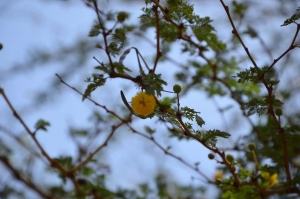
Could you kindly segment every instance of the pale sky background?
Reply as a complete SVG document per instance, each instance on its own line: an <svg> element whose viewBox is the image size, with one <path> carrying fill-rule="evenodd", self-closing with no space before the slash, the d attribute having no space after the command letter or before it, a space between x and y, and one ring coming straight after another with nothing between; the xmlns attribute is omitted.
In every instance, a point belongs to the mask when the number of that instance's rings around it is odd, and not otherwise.
<svg viewBox="0 0 300 199"><path fill-rule="evenodd" d="M68 134L69 127L92 127L88 119L95 108L93 104L88 101L81 102L81 96L62 84L52 94L45 106L34 106L36 91L46 90L52 81L57 80L55 73L61 74L66 65L59 60L54 63L45 64L41 63L30 69L11 74L9 70L13 67L26 68L31 55L36 55L36 48L53 52L63 46L72 45L79 37L88 38L92 47L97 39L86 37L95 19L95 13L79 0L70 1L22 0L17 1L1 0L0 5L0 41L4 47L0 52L0 86L4 88L7 95L15 107L19 111L29 127L33 129L37 120L41 118L51 123L47 133L41 132L37 136L45 150L53 157L61 155L74 155L78 152ZM126 127L114 134L117 142L109 143L102 153L103 163L111 166L111 173L107 174L109 187L114 188L120 186L124 188L134 188L138 183L149 182L159 169L168 173L170 177L183 184L190 184L195 185L202 184L203 178L193 171L171 157L167 156L152 143L139 136L128 132ZM274 59L287 48L291 39L273 41L268 35L273 31L291 38L294 33L295 27L280 27L284 20L289 17L289 12L285 18L281 16L274 17L274 7L268 5L271 0L261 1L259 6L254 4L246 14L248 22L254 20L260 34L268 46L278 42L278 47L273 55ZM164 146L172 145L171 152L181 157L191 164L200 162L199 169L212 179L217 165L215 161L209 161L207 157L208 151L195 142L178 142L173 139L166 139L166 132L158 131L154 136ZM210 99L202 92L194 92L181 100L181 105L190 107L201 112L201 116L206 122L204 129L217 129L226 130L225 121L216 109L214 100ZM192 1L195 6L195 12L202 16L209 16L214 19L218 35L225 41L231 36L231 30L226 15L219 1L215 0ZM124 85L121 80L108 80L106 85L92 94L93 99L113 110L118 105L122 104L119 94L121 89L134 88L131 83ZM75 75L65 81L83 92L87 84L82 81L93 72L93 67L98 65L92 57L102 58L98 50L93 50L84 66L76 66L73 70ZM115 0L103 1L106 11L127 11L131 13L130 22L136 22L141 14L142 3L131 4L121 3ZM0 99L0 125L7 127L15 134L21 134L24 130L12 115L3 99ZM242 122L231 130L232 138L220 143L229 147L243 134L248 133L249 124ZM155 50L150 44L131 41L128 47L136 46L149 62ZM241 118L241 113L232 100L215 98L221 108L234 104L234 109L225 114L225 117L231 117ZM166 90L171 90L175 82L167 67L169 63L163 63L158 68L168 83ZM35 179L44 181L48 185L56 179L44 173L42 168L37 165L38 170L35 174ZM246 37L244 41L252 52L262 49L257 47L259 42ZM125 61L126 66L137 67L135 54L131 53ZM180 62L188 57L180 55L179 49L174 49L170 56ZM142 124L158 125L147 119L133 125L144 132ZM125 96L129 99L137 92L136 88L125 91ZM257 22L261 9L266 16L270 15L270 20L265 19ZM269 57L265 56L258 60L259 64L271 63ZM240 50L233 53L238 57L245 56L244 51ZM0 131L0 138L8 141L12 141ZM0 179L8 178L8 174L0 172ZM78 57L69 56L67 59L70 63ZM18 153L13 161L18 161L22 153ZM293 73L285 72L286 77L292 77ZM292 5L284 5L290 6L289 10L297 9ZM249 67L250 63L244 61L245 67ZM191 181L191 176L201 180ZM293 58L298 52L291 52ZM153 40L153 33L148 36ZM1 163L0 170L4 170ZM165 136L159 136L160 132Z"/></svg>

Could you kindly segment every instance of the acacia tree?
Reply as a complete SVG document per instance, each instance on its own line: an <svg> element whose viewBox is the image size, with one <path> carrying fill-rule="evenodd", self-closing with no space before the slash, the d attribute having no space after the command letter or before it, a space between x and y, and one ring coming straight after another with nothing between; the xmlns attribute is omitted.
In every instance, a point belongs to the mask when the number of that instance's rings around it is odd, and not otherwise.
<svg viewBox="0 0 300 199"><path fill-rule="evenodd" d="M199 198L205 195L200 187L178 186L171 191L163 175L156 176L157 190L151 190L147 184L140 185L138 190L129 190L125 189L111 190L105 184L105 174L100 170L98 160L94 157L111 141L114 134L122 127L148 140L165 153L197 172L207 185L212 184L220 191L220 198L270 198L275 197L296 198L300 196L299 183L299 123L300 115L295 105L294 112L282 105L294 99L297 94L297 88L280 86L284 80L281 66L275 67L286 57L299 47L296 41L300 27L296 20L300 19L300 14L293 14L278 26L295 26L295 32L290 34L290 43L280 55L273 58L271 50L252 26L238 28L248 5L234 1L230 4L220 0L220 4L223 8L230 25L226 31L232 33L232 38L226 43L220 39L210 17L202 17L194 11L193 5L181 0L169 0L164 4L157 0L145 0L145 5L138 25L127 23L131 14L123 11L106 12L97 0L88 0L84 3L94 11L96 20L89 33L89 37L96 37L102 40L93 45L102 53L100 57L95 56L95 73L86 79L87 87L83 93L66 81L60 74L56 74L59 81L72 91L78 93L82 100L94 103L97 108L104 110L104 114L98 112L93 115L94 123L105 126L106 136L100 144L93 145L96 138L103 135L98 130L70 130L71 136L78 145L79 154L75 157L69 156L51 157L35 136L51 124L43 119L37 121L34 130L27 125L7 96L5 88L1 88L0 92L7 106L27 133L36 148L29 148L7 127L0 127L3 133L12 137L46 165L47 169L60 177L60 182L52 186L42 187L31 179L30 172L20 168L10 160L13 148L1 140L1 163L11 174L14 180L23 184L40 197L47 198ZM239 137L239 141L228 148L217 141L229 139L235 132L230 127L225 130L216 128L206 129L204 124L213 118L201 117L201 110L195 110L181 100L191 92L206 92L209 99L230 100L236 104L250 127L247 136ZM198 144L209 150L208 159L214 162L218 168L214 179L206 175L197 164L192 164L172 152L171 147L162 145L156 138L161 129L168 132L169 136L180 141L187 140ZM123 111L116 111L94 100L91 94L101 87L105 87L108 79L113 81L119 79L125 85L135 85L136 96L131 96L119 89L119 106L124 108ZM152 61L146 60L138 47L130 43L130 37L135 36L147 39L141 32L151 32L155 34L153 41L156 50ZM250 52L248 45L243 39L248 36L259 40L266 54L274 59L269 63L261 64L263 56ZM2 197L7 198L16 195L26 197L26 192L18 192L16 188L8 185L1 190ZM137 68L135 69L125 64L129 52L136 55ZM172 50L179 47L182 58L186 55L190 57L184 62L172 56ZM170 82L163 78L165 73L172 71L176 71ZM225 115L232 107L220 108L220 114ZM160 130L149 125L154 121L161 125ZM246 56L238 57L234 53L241 49ZM165 70L160 70L166 60L170 63ZM141 129L135 126L142 121L146 128ZM246 67L243 63L249 63L251 67ZM134 75L133 70L138 71L138 75Z"/></svg>

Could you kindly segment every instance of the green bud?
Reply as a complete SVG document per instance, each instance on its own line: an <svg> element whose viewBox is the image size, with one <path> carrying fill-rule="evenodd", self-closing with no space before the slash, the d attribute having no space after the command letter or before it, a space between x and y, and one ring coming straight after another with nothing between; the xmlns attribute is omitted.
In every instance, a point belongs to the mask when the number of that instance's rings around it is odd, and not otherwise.
<svg viewBox="0 0 300 199"><path fill-rule="evenodd" d="M248 147L250 151L254 151L256 147L255 143L251 142L248 144Z"/></svg>
<svg viewBox="0 0 300 199"><path fill-rule="evenodd" d="M277 109L276 108L275 113L277 116L281 116L282 114L282 109Z"/></svg>
<svg viewBox="0 0 300 199"><path fill-rule="evenodd" d="M117 16L117 20L120 22L124 22L125 20L128 16L129 15L125 12L119 12L119 14Z"/></svg>
<svg viewBox="0 0 300 199"><path fill-rule="evenodd" d="M178 94L179 93L181 92L181 86L179 84L175 84L173 87L173 91Z"/></svg>
<svg viewBox="0 0 300 199"><path fill-rule="evenodd" d="M229 153L226 157L227 161L231 163L233 163L234 159L234 157L230 154Z"/></svg>
<svg viewBox="0 0 300 199"><path fill-rule="evenodd" d="M209 160L210 159L214 159L215 157L215 155L211 153L209 154L208 155Z"/></svg>

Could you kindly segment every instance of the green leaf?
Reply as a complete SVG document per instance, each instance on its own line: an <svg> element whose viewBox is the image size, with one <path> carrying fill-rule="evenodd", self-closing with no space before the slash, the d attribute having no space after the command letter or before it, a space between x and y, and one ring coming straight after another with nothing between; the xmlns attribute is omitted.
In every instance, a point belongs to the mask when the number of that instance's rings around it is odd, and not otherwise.
<svg viewBox="0 0 300 199"><path fill-rule="evenodd" d="M188 119L193 121L193 119L201 112L196 112L195 110L190 108L186 106L185 107L181 107L181 111L182 115L186 117Z"/></svg>
<svg viewBox="0 0 300 199"><path fill-rule="evenodd" d="M242 32L245 34L247 34L252 38L256 38L258 35L256 31L250 26L248 26L246 31Z"/></svg>
<svg viewBox="0 0 300 199"><path fill-rule="evenodd" d="M196 121L199 126L202 127L202 125L206 124L205 123L205 122L200 116L196 115Z"/></svg>
<svg viewBox="0 0 300 199"><path fill-rule="evenodd" d="M251 177L252 173L252 171L250 171L242 167L240 167L238 174L241 178L242 179L244 180L250 177Z"/></svg>
<svg viewBox="0 0 300 199"><path fill-rule="evenodd" d="M83 167L80 172L81 173L85 176L89 176L94 173L95 173L94 169L90 167Z"/></svg>
<svg viewBox="0 0 300 199"><path fill-rule="evenodd" d="M81 129L83 130L77 130L71 129L70 131L70 135L73 136L77 136L84 137L88 135L89 133L89 131L87 130Z"/></svg>
<svg viewBox="0 0 300 199"><path fill-rule="evenodd" d="M282 102L274 97L276 96L273 95L271 100L273 101L271 102L268 96L254 98L250 99L250 101L246 103L242 104L241 109L246 111L246 115L251 116L249 115L257 114L260 116L268 113L268 111L269 103L272 103L274 107L279 108L283 105L283 102Z"/></svg>
<svg viewBox="0 0 300 199"><path fill-rule="evenodd" d="M39 130L47 131L47 128L45 127L50 126L50 123L42 119L41 119L37 121L35 125L35 129L36 131Z"/></svg>
<svg viewBox="0 0 300 199"><path fill-rule="evenodd" d="M211 146L215 147L215 146L217 142L217 137L227 138L231 136L229 133L222 131L218 130L214 129L216 130L200 131L195 131L195 135L201 139L207 144Z"/></svg>
<svg viewBox="0 0 300 199"><path fill-rule="evenodd" d="M205 41L211 49L215 51L218 50L225 50L226 46L226 44L219 41L217 35L213 33L215 31L213 26L210 24L212 21L209 17L205 17L203 18L197 17L195 21L196 21L196 24L191 27L195 35L200 42Z"/></svg>
<svg viewBox="0 0 300 199"><path fill-rule="evenodd" d="M207 136L208 134L207 138L211 137L209 136L214 136L218 137L227 138L231 136L229 133L223 131L217 130L211 130L207 131Z"/></svg>
<svg viewBox="0 0 300 199"><path fill-rule="evenodd" d="M88 36L90 37L94 37L99 35L101 32L101 25L100 27L99 23L95 23L90 31Z"/></svg>
<svg viewBox="0 0 300 199"><path fill-rule="evenodd" d="M59 162L64 168L68 169L72 169L74 167L72 161L72 157L70 156L61 156L58 158L54 158L54 160Z"/></svg>
<svg viewBox="0 0 300 199"><path fill-rule="evenodd" d="M117 73L124 74L125 72L126 71L130 71L128 72L132 71L130 69L126 67L122 64L118 62L114 62L113 64L115 69L119 72Z"/></svg>
<svg viewBox="0 0 300 199"><path fill-rule="evenodd" d="M95 89L96 91L96 88L103 86L105 83L106 79L105 79L103 74L92 74L92 77L87 78L86 81L87 82L91 82L87 87L83 95L82 100L83 102L88 96L89 98L91 94Z"/></svg>
<svg viewBox="0 0 300 199"><path fill-rule="evenodd" d="M239 15L244 15L244 14L246 11L248 7L246 4L237 2L238 1L233 1L232 3L233 9L233 13Z"/></svg>
<svg viewBox="0 0 300 199"><path fill-rule="evenodd" d="M145 128L146 132L150 134L153 134L157 131L153 129L148 126L143 127Z"/></svg>
<svg viewBox="0 0 300 199"><path fill-rule="evenodd" d="M296 23L296 19L297 21L300 17L300 14L296 14L292 15L288 20L287 18L281 26L286 26L292 23ZM297 10L299 10L300 7L299 6Z"/></svg>
<svg viewBox="0 0 300 199"><path fill-rule="evenodd" d="M115 54L119 54L120 50L121 50L129 44L129 41L126 35L127 33L126 29L122 28L117 28L112 36L112 42L111 44L117 45L113 47L115 48L114 50L116 51L112 51L114 55Z"/></svg>
<svg viewBox="0 0 300 199"><path fill-rule="evenodd" d="M144 88L147 94L154 94L159 97L161 96L161 92L163 89L163 85L167 85L167 83L162 79L161 78L161 74L155 74L151 73L153 74L144 74L142 77L143 83L145 86L145 88Z"/></svg>

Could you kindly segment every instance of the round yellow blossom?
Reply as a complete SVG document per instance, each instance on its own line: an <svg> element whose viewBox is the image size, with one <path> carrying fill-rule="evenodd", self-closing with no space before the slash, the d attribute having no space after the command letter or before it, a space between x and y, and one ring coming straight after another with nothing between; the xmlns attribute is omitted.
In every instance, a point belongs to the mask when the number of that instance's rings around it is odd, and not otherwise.
<svg viewBox="0 0 300 199"><path fill-rule="evenodd" d="M222 179L224 174L223 173L222 171L217 171L214 175L214 179L217 180L218 180Z"/></svg>
<svg viewBox="0 0 300 199"><path fill-rule="evenodd" d="M141 116L147 116L153 113L155 108L156 103L155 98L151 95L149 95L144 92L140 92L135 96L133 97L131 102L132 104L132 108L135 113Z"/></svg>
<svg viewBox="0 0 300 199"><path fill-rule="evenodd" d="M278 184L278 174L276 173L274 174L270 177L269 182L269 184L270 182L269 187L273 187L274 185Z"/></svg>
<svg viewBox="0 0 300 199"><path fill-rule="evenodd" d="M272 187L277 184L278 184L278 174L276 173L271 176L270 175L268 172L262 172L261 175L266 181L267 182L267 186L268 188Z"/></svg>

